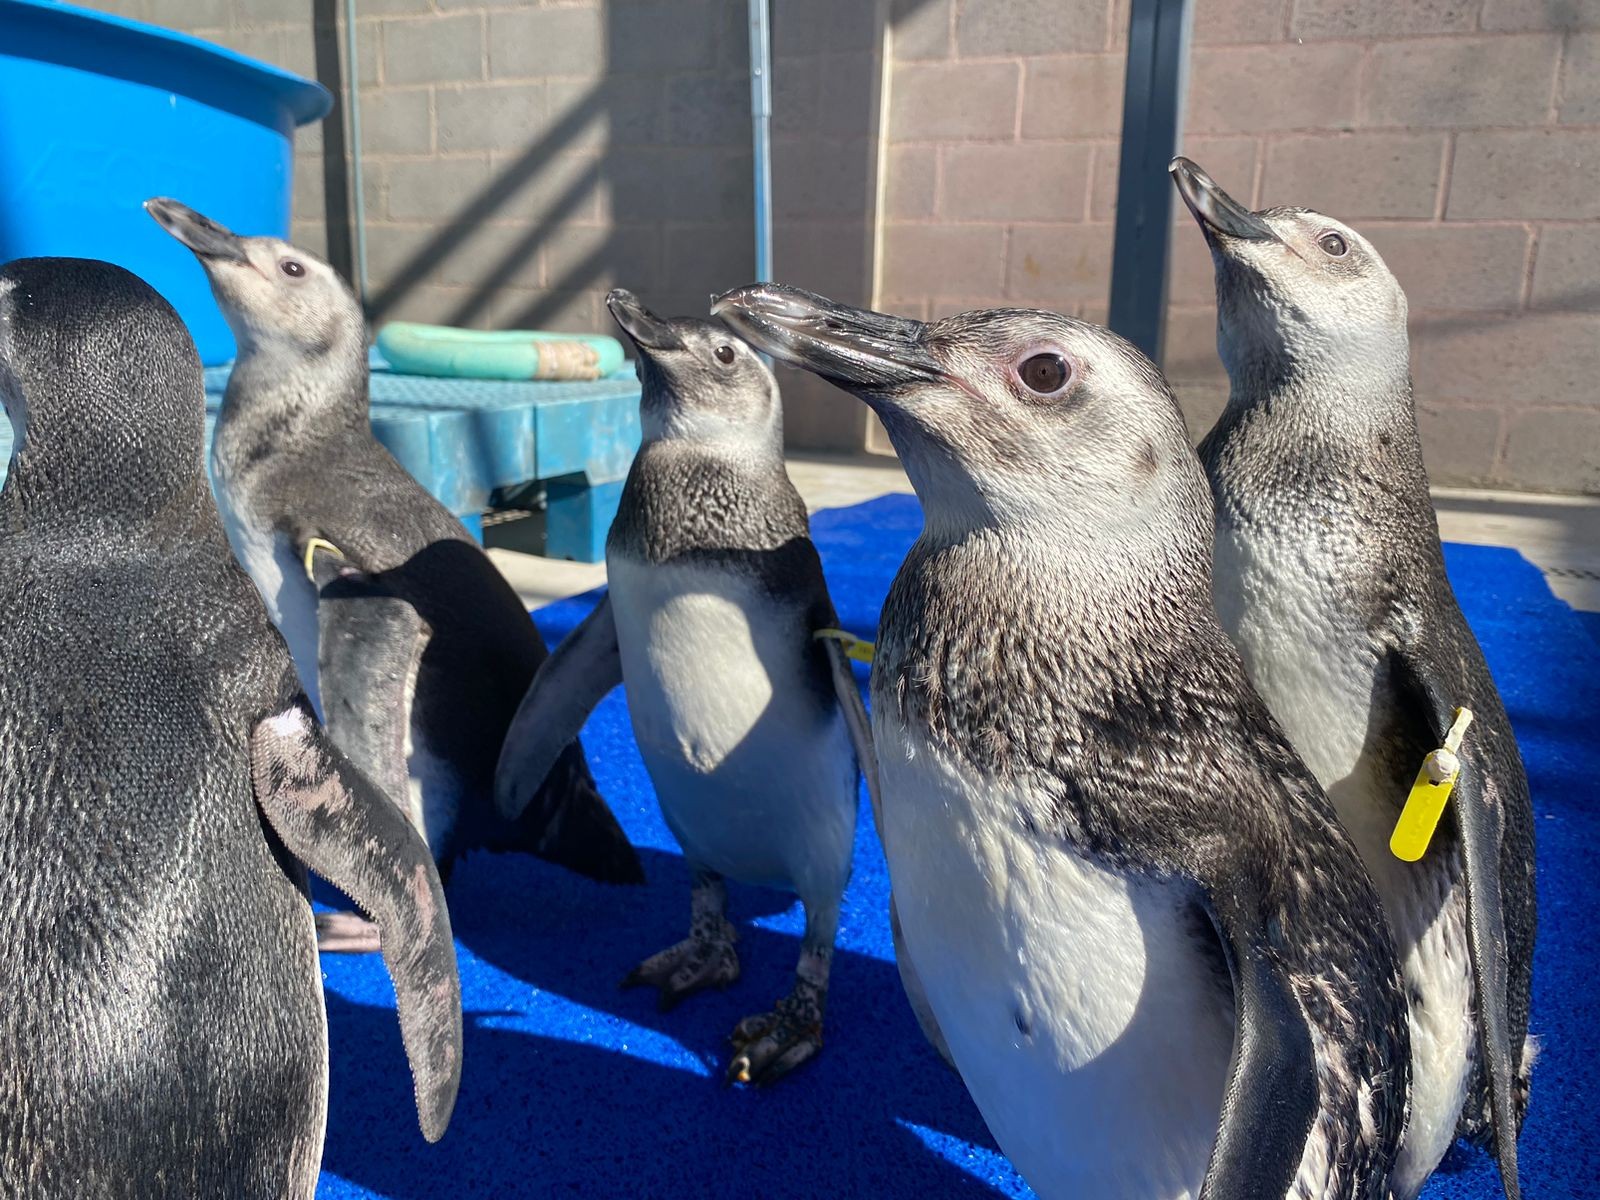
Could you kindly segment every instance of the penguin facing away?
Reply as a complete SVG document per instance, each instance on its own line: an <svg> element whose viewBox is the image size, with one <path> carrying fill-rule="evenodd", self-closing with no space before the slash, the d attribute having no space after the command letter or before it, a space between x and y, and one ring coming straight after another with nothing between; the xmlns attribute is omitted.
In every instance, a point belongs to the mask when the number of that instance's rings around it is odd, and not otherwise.
<svg viewBox="0 0 1600 1200"><path fill-rule="evenodd" d="M1042 1197L1382 1200L1405 1118L1407 1033L1395 954L1361 862L1322 793L1256 695L1211 608L1209 494L1169 388L1148 360L1111 332L1056 314L1010 310L968 313L930 324L850 308L794 288L755 284L719 297L712 310L759 347L857 394L881 416L924 507L925 527L893 583L882 617L871 684L885 846L906 945L956 1065L999 1145Z"/></svg>
<svg viewBox="0 0 1600 1200"><path fill-rule="evenodd" d="M1170 169L1212 252L1218 294L1218 350L1232 382L1227 408L1199 449L1216 503L1216 597L1221 620L1238 644L1255 685L1325 789L1368 866L1394 930L1408 989L1413 1050L1411 1119L1395 1180L1399 1200L1414 1196L1459 1133L1495 1152L1508 1196L1518 1196L1515 1142L1526 1107L1534 1047L1527 1035L1536 914L1532 809L1524 768L1502 701L1446 576L1412 404L1405 294L1374 248L1358 232L1321 214L1294 207L1251 213L1185 158ZM1389 839L1423 758L1442 744L1461 707L1471 711L1447 818L1419 862L1400 861Z"/></svg>
<svg viewBox="0 0 1600 1200"><path fill-rule="evenodd" d="M274 238L240 237L172 199L149 200L150 215L199 258L239 345L238 360L229 379L212 447L212 474L229 539L295 656L301 679L337 744L394 797L424 834L446 879L455 860L469 849L523 850L604 882L642 882L639 858L596 790L578 743L564 747L555 771L518 823L506 824L493 811L493 773L506 729L547 649L515 593L460 523L399 465L370 432L366 332L359 302L327 263ZM340 925L337 948L372 949L370 933Z"/></svg>
<svg viewBox="0 0 1600 1200"><path fill-rule="evenodd" d="M728 1079L770 1083L818 1053L841 897L849 877L857 806L858 761L871 780L873 757L864 710L841 645L812 635L837 624L802 502L784 470L778 384L758 357L723 327L704 320L658 318L626 291L615 290L606 303L637 351L644 441L631 469L607 543L608 595L542 667L511 728L498 770L496 794L506 816L517 812L540 783L555 751L614 685L625 684L635 734L665 818L690 864L694 881L690 938L642 961L624 983L656 986L664 1010L700 988L729 985L739 975L735 928L726 920L724 877L798 892L807 921L793 991L772 1011L740 1022Z"/></svg>
<svg viewBox="0 0 1600 1200"><path fill-rule="evenodd" d="M448 914L428 848L388 800L317 727L284 646L225 541L202 467L203 393L200 363L180 317L146 284L114 265L75 259L25 259L0 268L0 398L18 436L0 503L0 828L1 912L8 932L0 951L0 1058L0 1194L46 1198L200 1196L311 1198L317 1181L327 1112L328 1038L305 865L340 885L376 920L393 982L424 1135L436 1141L449 1121L461 1069L460 995Z"/></svg>

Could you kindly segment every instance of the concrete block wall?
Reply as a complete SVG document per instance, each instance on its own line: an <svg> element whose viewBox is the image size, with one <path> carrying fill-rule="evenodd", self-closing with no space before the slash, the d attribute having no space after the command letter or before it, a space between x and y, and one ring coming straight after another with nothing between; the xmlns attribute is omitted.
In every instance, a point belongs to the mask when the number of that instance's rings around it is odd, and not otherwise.
<svg viewBox="0 0 1600 1200"><path fill-rule="evenodd" d="M1411 297L1417 400L1436 482L1600 491L1600 22L1599 0L1195 0L1196 11L1185 150L1246 202L1318 206L1369 233ZM749 278L753 272L745 0L359 0L357 16L373 317L607 331L604 290L623 283L663 310L702 313L708 293ZM992 303L1042 305L1103 321L1109 288L1128 0L773 0L776 276L850 300L928 317ZM339 87L343 0L99 0L100 6L199 34ZM1215 352L1209 260L1179 205L1165 364L1198 434L1208 428L1226 394ZM342 113L299 139L294 237L348 264L351 234ZM783 376L792 444L843 449L882 443L859 407L806 376Z"/></svg>
<svg viewBox="0 0 1600 1200"><path fill-rule="evenodd" d="M748 280L753 270L751 157L744 5L736 0L418 0L359 0L356 20L370 284L366 299L373 325L401 317L470 326L611 330L602 297L611 286L627 286L667 312L704 312L712 290ZM123 12L196 34L338 87L343 80L343 2L333 0L113 0ZM297 142L294 238L343 265L349 261L349 213L344 181L343 114L336 110L324 129L302 130Z"/></svg>
<svg viewBox="0 0 1600 1200"><path fill-rule="evenodd" d="M1366 232L1405 286L1411 304L1415 393L1434 482L1600 492L1600 4L1592 0L1197 0L1184 150L1252 207L1297 203L1333 214ZM1126 28L1126 0L896 0L881 303L897 310L932 316L977 305L1025 303L1104 320L1108 293ZM1209 428L1227 395L1215 353L1211 267L1202 241L1178 204L1165 362L1197 436Z"/></svg>
<svg viewBox="0 0 1600 1200"><path fill-rule="evenodd" d="M710 294L750 280L755 272L746 0L358 0L356 21L370 285L366 299L372 322L404 318L480 326L613 331L602 300L611 286L627 286L664 312L704 314ZM870 302L882 11L879 0L807 0L774 4L775 263L782 276L863 303ZM98 6L202 36L342 89L344 0L93 0ZM298 143L293 237L353 273L344 114L337 108L322 128L302 130ZM866 425L858 406L807 377L785 379L791 437L807 445L860 448Z"/></svg>

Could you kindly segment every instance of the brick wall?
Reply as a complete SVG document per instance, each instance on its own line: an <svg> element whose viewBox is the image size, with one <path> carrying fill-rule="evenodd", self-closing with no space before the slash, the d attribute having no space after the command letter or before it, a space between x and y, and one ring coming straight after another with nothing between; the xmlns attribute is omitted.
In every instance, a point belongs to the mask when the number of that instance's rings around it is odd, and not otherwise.
<svg viewBox="0 0 1600 1200"><path fill-rule="evenodd" d="M1593 0L1197 0L1184 151L1252 207L1301 203L1350 221L1370 237L1406 287L1412 311L1415 377L1426 451L1435 482L1600 491L1600 2ZM1107 303L1126 21L1122 0L896 0L882 304L928 316L996 303L1041 305L1103 321ZM1227 394L1215 353L1211 267L1202 241L1178 204L1165 364L1198 434L1209 427Z"/></svg>
<svg viewBox="0 0 1600 1200"><path fill-rule="evenodd" d="M627 286L664 312L704 314L709 295L753 277L752 168L746 0L359 0L357 26L371 317L420 319L468 325L612 331L602 298L611 286ZM782 277L864 303L870 301L882 12L877 0L782 0L773 6L775 265ZM103 8L193 33L317 79L339 92L343 78L343 0L91 0ZM343 115L337 108L323 127L301 131L297 145L294 238L348 270L352 260ZM788 377L790 436L809 445L860 448L866 423L859 407L806 377Z"/></svg>
<svg viewBox="0 0 1600 1200"><path fill-rule="evenodd" d="M628 286L665 310L703 312L712 289L749 278L753 268L747 38L742 5L731 0L614 1L584 0L359 0L357 30L370 289L366 298L372 319L409 318L482 326L610 329L601 299L611 286ZM343 0L102 0L102 6L179 28L312 77L336 87L342 78ZM344 196L328 194L329 169L343 188L344 159L327 163L343 117L336 111L324 129L301 130L297 143L294 238L340 261L350 231Z"/></svg>
<svg viewBox="0 0 1600 1200"><path fill-rule="evenodd" d="M1319 206L1368 233L1407 287L1413 313L1415 374L1426 449L1436 481L1600 492L1600 0L1197 0L1185 149L1243 201ZM374 317L608 330L602 294L620 282L668 312L703 312L707 295L753 274L745 0L359 0L358 39ZM1127 0L774 0L775 274L842 298L924 316L997 303L1041 305L1103 321L1109 285ZM201 35L338 86L342 0L100 0L102 6ZM1180 205L1165 361L1198 434L1210 425L1226 393L1215 351L1209 260ZM299 137L294 236L341 263L350 253L341 115ZM797 444L851 448L871 439L862 409L806 376L784 374L790 435Z"/></svg>

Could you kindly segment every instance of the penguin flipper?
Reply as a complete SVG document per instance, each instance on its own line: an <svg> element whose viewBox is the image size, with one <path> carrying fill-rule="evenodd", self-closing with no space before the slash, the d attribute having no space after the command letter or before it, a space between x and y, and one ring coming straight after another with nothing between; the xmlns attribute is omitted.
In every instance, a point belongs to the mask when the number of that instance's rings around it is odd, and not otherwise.
<svg viewBox="0 0 1600 1200"><path fill-rule="evenodd" d="M438 1142L448 1125L458 1091L462 1054L462 1021L460 987L449 916L438 874L428 847L401 811L342 755L321 728L303 695L282 712L259 721L250 734L252 784L257 805L288 851L355 900L378 925L384 959L396 992L402 1036L414 1078L416 1102L422 1131L428 1142Z"/></svg>
<svg viewBox="0 0 1600 1200"><path fill-rule="evenodd" d="M590 713L603 697L622 681L621 659L612 612L607 595L572 633L541 664L506 733L495 775L495 802L500 815L507 820L518 820L563 752L576 739Z"/></svg>
<svg viewBox="0 0 1600 1200"><path fill-rule="evenodd" d="M1492 791L1469 733L1459 752L1460 768L1450 799L1461 841L1468 914L1467 929L1481 1057L1487 1082L1494 1147L1507 1200L1520 1200L1517 1152L1516 1080L1509 1009L1509 972L1501 872L1501 848L1504 814ZM1413 647L1403 644L1392 652L1401 680L1423 708L1424 723L1436 745L1441 745L1454 719L1458 698L1446 694L1437 665L1430 663Z"/></svg>
<svg viewBox="0 0 1600 1200"><path fill-rule="evenodd" d="M1310 1022L1298 1000L1287 972L1271 953L1259 906L1252 904L1246 888L1214 889L1211 894L1212 916L1222 940L1233 981L1237 1032L1219 1127L1200 1194L1202 1200L1259 1200L1286 1195L1295 1179L1321 1102Z"/></svg>
<svg viewBox="0 0 1600 1200"><path fill-rule="evenodd" d="M385 590L381 580L352 568L341 559L334 570L327 569L331 557L318 554L313 567L313 580L318 586L318 677L324 723L333 740L356 767L382 788L403 812L411 812L406 746L410 721L410 686L432 631L408 601Z"/></svg>
<svg viewBox="0 0 1600 1200"><path fill-rule="evenodd" d="M869 718L843 644L834 637L819 639L828 659L831 679L851 740L859 768L866 782L876 828L881 841L883 828L875 746ZM904 948L902 932L894 897L891 893L889 917L896 963L908 1001L925 1036L949 1066L955 1067L947 1044L934 1016L923 985Z"/></svg>
<svg viewBox="0 0 1600 1200"><path fill-rule="evenodd" d="M881 838L882 826L877 762L871 725L848 658L842 644L833 638L823 638L820 642L827 656L832 684L846 724L860 771L865 779L876 825Z"/></svg>

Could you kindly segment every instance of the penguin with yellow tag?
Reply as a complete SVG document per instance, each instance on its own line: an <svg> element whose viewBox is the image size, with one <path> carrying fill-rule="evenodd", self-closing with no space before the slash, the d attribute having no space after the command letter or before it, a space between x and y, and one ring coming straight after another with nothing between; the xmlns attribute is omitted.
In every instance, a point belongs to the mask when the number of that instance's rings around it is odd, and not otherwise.
<svg viewBox="0 0 1600 1200"><path fill-rule="evenodd" d="M924 523L886 598L873 656L872 713L882 793L880 826L905 945L953 1062L1001 1149L1043 1200L1385 1200L1405 1115L1409 1053L1399 965L1370 880L1330 804L1249 685L1237 652L1217 622L1210 595L1211 501L1174 397L1153 364L1111 331L1056 313L1019 310L972 311L929 323L854 308L792 287L758 283L720 296L712 310L764 351L848 389L880 415L922 504Z"/></svg>
<svg viewBox="0 0 1600 1200"><path fill-rule="evenodd" d="M547 651L523 604L461 523L395 460L370 429L366 329L360 304L329 264L275 238L239 236L175 200L157 197L145 205L153 218L198 258L240 348L222 403L211 451L212 478L229 540L289 646L306 692L337 745L394 799L426 839L444 877L462 856L475 849L529 853L604 882L642 882L641 862L595 786L579 744L568 744L540 796L514 825L498 819L493 802L494 769L510 719ZM323 949L376 950L376 929L352 913L319 917Z"/></svg>
<svg viewBox="0 0 1600 1200"><path fill-rule="evenodd" d="M1414 1197L1459 1133L1496 1153L1506 1193L1517 1197L1516 1137L1526 1108L1533 1053L1528 1027L1536 916L1532 811L1525 772L1499 693L1447 580L1413 409L1405 293L1364 236L1334 219L1298 207L1253 212L1233 199L1192 162L1179 157L1170 169L1209 246L1215 266L1219 352L1232 384L1227 407L1200 448L1216 503L1216 597L1219 614L1242 651L1253 681L1331 798L1378 887L1401 953L1409 992L1413 1050L1411 1112L1395 1180L1397 1200Z"/></svg>
<svg viewBox="0 0 1600 1200"><path fill-rule="evenodd" d="M539 671L508 733L495 784L502 815L513 819L541 784L557 750L577 734L592 708L613 686L624 684L636 739L666 820L692 868L690 936L639 963L624 984L654 986L665 1010L699 989L731 985L740 973L735 930L725 915L725 878L795 891L804 905L806 924L793 988L776 1006L737 1025L728 1079L763 1084L777 1080L818 1053L843 890L850 875L860 771L876 791L871 735L848 659L855 640L839 629L809 528L807 512L784 467L779 386L762 360L722 325L702 319L660 319L627 291L615 290L606 303L637 352L643 435L607 543L608 594Z"/></svg>

